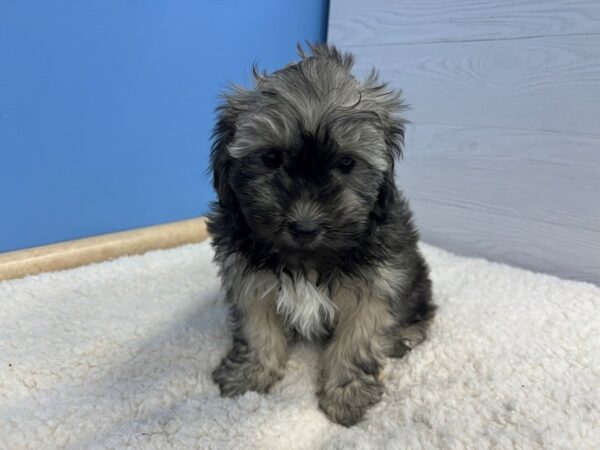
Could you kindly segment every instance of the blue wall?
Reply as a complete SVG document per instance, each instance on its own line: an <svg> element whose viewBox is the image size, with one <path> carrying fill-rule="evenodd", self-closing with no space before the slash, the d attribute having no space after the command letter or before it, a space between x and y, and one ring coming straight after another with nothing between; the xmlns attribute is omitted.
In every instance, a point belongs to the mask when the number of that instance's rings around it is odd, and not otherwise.
<svg viewBox="0 0 600 450"><path fill-rule="evenodd" d="M328 3L324 0L165 0L161 1L141 0L0 0L0 252L202 215L213 195L206 172L210 133L217 96L229 80L248 85L253 61L268 70L277 68L294 59L296 42L325 40Z"/></svg>

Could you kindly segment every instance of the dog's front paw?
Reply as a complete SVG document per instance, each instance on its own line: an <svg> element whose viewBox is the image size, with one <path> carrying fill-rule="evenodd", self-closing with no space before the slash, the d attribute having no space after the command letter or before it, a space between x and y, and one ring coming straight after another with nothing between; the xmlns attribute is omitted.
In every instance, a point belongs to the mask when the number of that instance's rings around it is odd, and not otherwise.
<svg viewBox="0 0 600 450"><path fill-rule="evenodd" d="M341 385L327 387L323 387L319 394L319 406L331 420L344 426L349 427L360 421L369 408L380 401L383 393L383 385L373 377L363 378L357 377L348 382Z"/></svg>
<svg viewBox="0 0 600 450"><path fill-rule="evenodd" d="M269 370L249 355L243 355L231 353L223 359L218 367L213 371L212 376L213 380L219 387L222 396L231 397L237 396L249 391L256 391L262 393L266 393L275 382L281 378L281 372L276 370Z"/></svg>

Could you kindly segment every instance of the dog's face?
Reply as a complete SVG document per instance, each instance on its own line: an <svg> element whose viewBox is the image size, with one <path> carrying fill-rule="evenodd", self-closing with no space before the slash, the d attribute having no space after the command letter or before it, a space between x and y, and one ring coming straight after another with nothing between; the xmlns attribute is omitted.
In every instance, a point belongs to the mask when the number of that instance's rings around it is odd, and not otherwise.
<svg viewBox="0 0 600 450"><path fill-rule="evenodd" d="M237 208L257 239L270 243L276 249L300 254L336 252L356 246L374 218L385 206L386 196L393 187L394 159L399 155L404 122L394 115L401 106L398 94L387 90L372 77L361 85L350 73L351 58L324 47L313 49L313 55L270 75L256 75L256 88L249 91L238 89L226 97L215 132L213 159L215 184L222 206Z"/></svg>
<svg viewBox="0 0 600 450"><path fill-rule="evenodd" d="M377 199L385 174L385 167L377 167L364 153L375 143L363 140L370 133L376 139L376 133L367 126L357 122L355 147L344 145L343 135L332 130L314 134L295 126L291 139L284 141L280 139L282 133L276 132L270 136L266 133L251 138L255 147L250 150L246 148L232 162L229 181L242 212L252 230L263 239L271 240L275 246L309 251L325 248L335 249L350 243L363 233ZM277 116L271 113L262 117L255 115L247 120L250 128L260 127L261 121L274 121ZM289 120L284 112L277 117Z"/></svg>

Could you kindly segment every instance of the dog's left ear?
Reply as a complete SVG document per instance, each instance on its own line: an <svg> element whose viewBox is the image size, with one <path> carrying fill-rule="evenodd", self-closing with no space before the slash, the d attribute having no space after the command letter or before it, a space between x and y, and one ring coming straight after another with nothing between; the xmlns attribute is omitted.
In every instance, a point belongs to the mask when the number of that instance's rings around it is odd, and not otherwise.
<svg viewBox="0 0 600 450"><path fill-rule="evenodd" d="M229 153L228 148L235 136L237 119L241 113L248 111L251 101L251 92L239 87L233 87L229 93L222 94L223 102L216 108L217 120L212 132L211 164L213 175L213 186L218 196L219 202L227 205L232 203L234 199L234 195L229 183L229 174L232 158Z"/></svg>
<svg viewBox="0 0 600 450"><path fill-rule="evenodd" d="M373 69L361 86L361 98L359 103L364 105L370 111L374 112L377 118L378 123L383 132L388 156L393 161L402 157L405 126L408 122L402 115L405 110L410 107L404 102L401 90L392 88L385 82L380 81L377 71Z"/></svg>
<svg viewBox="0 0 600 450"><path fill-rule="evenodd" d="M384 132L386 145L389 157L395 162L398 159L402 158L403 154L405 130L405 120L401 118L393 116L390 116L384 123ZM392 165L392 171L393 169L393 163Z"/></svg>
<svg viewBox="0 0 600 450"><path fill-rule="evenodd" d="M384 180L380 188L377 203L374 209L373 213L377 221L385 221L388 213L395 203L398 194L395 181L395 162L402 157L403 151L406 121L398 115L396 113L404 107L399 101L399 97L394 97L391 102L380 116L381 124L383 128L387 155L389 162L389 166L384 175Z"/></svg>

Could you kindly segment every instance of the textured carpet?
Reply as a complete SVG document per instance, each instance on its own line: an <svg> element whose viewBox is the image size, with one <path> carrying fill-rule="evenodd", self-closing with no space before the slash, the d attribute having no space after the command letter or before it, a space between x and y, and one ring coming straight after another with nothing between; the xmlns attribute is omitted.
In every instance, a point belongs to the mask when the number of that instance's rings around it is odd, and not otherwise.
<svg viewBox="0 0 600 450"><path fill-rule="evenodd" d="M318 409L315 395L316 351L307 344L293 349L284 379L266 397L251 392L237 399L221 399L209 375L227 350L230 337L207 242L70 270L0 283L0 448L110 447L159 448L375 448L560 448L571 449L600 448L600 288L589 284L566 281L480 260L458 257L424 244L423 250L432 267L436 302L441 306L429 340L402 360L389 360L384 373L387 389L383 399L358 426L348 429L330 423Z"/></svg>

